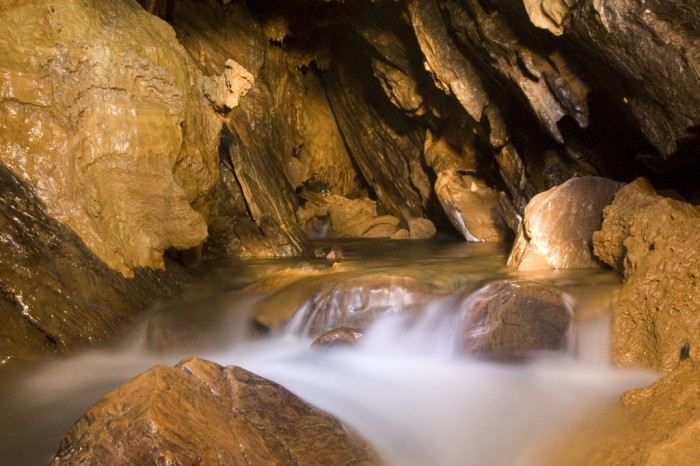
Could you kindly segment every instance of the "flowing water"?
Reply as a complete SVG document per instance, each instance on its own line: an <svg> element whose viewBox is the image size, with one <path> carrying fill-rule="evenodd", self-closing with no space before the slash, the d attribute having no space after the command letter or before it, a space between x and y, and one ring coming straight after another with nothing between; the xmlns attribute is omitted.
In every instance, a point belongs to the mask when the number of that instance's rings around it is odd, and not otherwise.
<svg viewBox="0 0 700 466"><path fill-rule="evenodd" d="M506 246L436 241L348 241L316 244L321 249L342 248L344 258L333 263L327 259L241 260L211 264L210 279L189 291L185 301L156 307L115 346L0 371L0 465L46 464L58 448L61 436L83 412L117 385L156 364L174 365L180 358L194 354L223 364L235 364L279 383L306 400L337 417L370 440L386 462L393 465L490 465L539 464L541 448L587 418L611 406L623 391L652 383L655 374L613 368L609 363L609 305L619 283L612 271L566 271L520 274L505 267ZM574 316L567 349L517 358L490 358L461 355L453 343L456 323L450 320L453 290L472 288L503 278L536 280L561 289L569 295ZM369 276L404 275L442 291L434 300L412 301L400 289L381 296L392 299L355 347L310 348L311 339L292 325L265 336L250 322L253 314L267 311L273 315L288 314L327 287Z"/></svg>

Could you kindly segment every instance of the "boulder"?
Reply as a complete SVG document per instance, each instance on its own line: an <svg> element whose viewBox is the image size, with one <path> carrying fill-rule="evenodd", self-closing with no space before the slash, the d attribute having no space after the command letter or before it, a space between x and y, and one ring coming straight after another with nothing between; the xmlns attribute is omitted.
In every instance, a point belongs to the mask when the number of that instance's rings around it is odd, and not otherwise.
<svg viewBox="0 0 700 466"><path fill-rule="evenodd" d="M444 210L451 222L464 237L468 241L478 242L487 241L500 241L504 239L506 228L501 215L497 192L486 185L484 181L473 175L464 174L451 170L446 170L438 174L435 184L435 192Z"/></svg>
<svg viewBox="0 0 700 466"><path fill-rule="evenodd" d="M696 246L700 243L700 209L690 204L657 195L649 183L641 178L618 191L613 203L605 209L602 229L593 236L595 253L600 258L623 273L625 281L614 307L613 330L613 357L619 363L625 365L641 365L665 371L672 370L684 359L691 359L697 362L700 358L700 321L698 281L700 274L700 254Z"/></svg>
<svg viewBox="0 0 700 466"><path fill-rule="evenodd" d="M545 350L558 350L566 347L568 330L572 319L572 311L566 295L555 289L535 282L503 280L489 284L473 292L465 292L458 301L456 308L463 317L463 327L462 350L468 354L485 354L514 353Z"/></svg>
<svg viewBox="0 0 700 466"><path fill-rule="evenodd" d="M593 233L601 227L603 208L611 202L615 193L624 184L602 177L582 177L571 179L560 185L533 197L525 209L525 215L508 260L508 265L524 270L583 268L599 267L599 263L593 255L592 240Z"/></svg>
<svg viewBox="0 0 700 466"><path fill-rule="evenodd" d="M375 274L344 279L335 274L329 278L321 277L314 282L307 282L303 290L293 284L283 289L261 302L255 315L255 321L264 328L277 329L286 324L285 331L316 338L331 330L342 327L349 327L363 332L378 316L388 313L405 311L405 307L425 302L438 296L439 291L435 285L423 283L411 276Z"/></svg>
<svg viewBox="0 0 700 466"><path fill-rule="evenodd" d="M324 333L314 340L311 347L336 347L351 346L356 344L362 336L362 333L353 328L343 327L339 327Z"/></svg>
<svg viewBox="0 0 700 466"><path fill-rule="evenodd" d="M85 413L65 436L52 465L93 464L303 464L316 465L339 464L376 464L376 456L361 442L353 438L338 421L307 404L281 386L236 366L222 367L212 362L190 357L174 367L156 366L114 390Z"/></svg>
<svg viewBox="0 0 700 466"><path fill-rule="evenodd" d="M163 252L170 247L182 250L200 246L207 237L207 220L213 195L218 188L218 145L220 124L199 87L196 67L168 24L143 10L136 2L124 1L112 3L69 0L48 6L41 2L4 2L0 9L0 29L16 32L0 43L0 69L4 70L0 92L0 161L36 190L49 215L72 228L96 256L127 277L138 267L164 268Z"/></svg>

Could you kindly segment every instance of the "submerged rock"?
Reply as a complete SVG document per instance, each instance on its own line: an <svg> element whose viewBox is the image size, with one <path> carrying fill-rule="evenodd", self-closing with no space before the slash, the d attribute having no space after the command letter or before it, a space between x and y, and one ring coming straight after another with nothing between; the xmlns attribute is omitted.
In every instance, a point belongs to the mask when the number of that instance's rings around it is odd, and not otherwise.
<svg viewBox="0 0 700 466"><path fill-rule="evenodd" d="M562 349L566 346L567 334L572 318L572 312L565 294L555 289L535 282L503 280L491 283L475 291L464 294L456 304L458 310L464 317L463 328L462 351L471 354L493 354Z"/></svg>
<svg viewBox="0 0 700 466"><path fill-rule="evenodd" d="M277 329L286 324L286 331L314 338L334 329L348 327L362 331L381 315L394 312L405 312L407 307L425 302L439 295L439 291L435 287L408 276L377 274L343 280L336 275L329 280L322 277L315 283L307 283L306 291L302 292L293 285L281 290L261 303L255 316L255 321L267 329ZM308 285L317 290L311 297Z"/></svg>
<svg viewBox="0 0 700 466"><path fill-rule="evenodd" d="M362 332L352 328L344 327L339 327L324 333L314 340L311 347L330 347L351 346L357 343L362 336Z"/></svg>
<svg viewBox="0 0 700 466"><path fill-rule="evenodd" d="M180 362L176 367L156 366L117 388L86 412L65 436L52 464L301 464L318 465L341 464L377 464L377 458L363 442L349 434L338 421L306 403L279 385L236 366L222 367L214 363L196 358L190 358Z"/></svg>
<svg viewBox="0 0 700 466"><path fill-rule="evenodd" d="M611 202L615 193L624 184L600 177L583 177L571 179L564 183L532 198L525 210L525 215L508 260L508 265L524 270L582 268L599 267L598 263L593 255L592 240L593 233L601 227L603 208Z"/></svg>
<svg viewBox="0 0 700 466"><path fill-rule="evenodd" d="M657 195L647 181L639 179L618 191L613 203L606 209L602 229L593 236L596 255L623 273L626 280L614 307L613 342L614 360L625 365L642 365L662 370L671 370L685 359L700 360L700 321L698 279L700 275L700 254L697 247L700 242L700 209L690 204Z"/></svg>

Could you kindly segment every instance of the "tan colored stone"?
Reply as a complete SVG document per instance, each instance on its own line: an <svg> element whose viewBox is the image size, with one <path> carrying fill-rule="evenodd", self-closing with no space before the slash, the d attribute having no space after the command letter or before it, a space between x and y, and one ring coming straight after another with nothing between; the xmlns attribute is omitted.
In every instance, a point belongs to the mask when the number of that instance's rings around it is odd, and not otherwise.
<svg viewBox="0 0 700 466"><path fill-rule="evenodd" d="M411 22L421 49L425 58L425 68L431 75L436 86L448 94L452 94L475 121L480 121L485 107L488 105L488 98L482 80L475 68L461 53L450 37L448 30L443 20L438 4L433 0L411 0L408 6Z"/></svg>
<svg viewBox="0 0 700 466"><path fill-rule="evenodd" d="M601 177L582 177L571 179L560 185L533 197L525 209L525 215L508 260L508 265L524 270L583 268L600 267L593 254L592 237L594 232L601 227L603 208L611 202L615 193L623 184Z"/></svg>
<svg viewBox="0 0 700 466"><path fill-rule="evenodd" d="M128 277L135 267L164 267L162 254L166 248L186 249L200 245L206 238L209 203L218 183L217 150L219 125L197 87L197 72L169 26L131 1L109 3L68 0L48 5L41 2L4 2L0 9L0 29L13 32L0 41L0 67L3 71L0 89L0 160L34 188L52 216L69 226L101 260Z"/></svg>
<svg viewBox="0 0 700 466"><path fill-rule="evenodd" d="M52 464L307 464L311 465L376 463L376 456L360 441L354 440L339 422L307 404L280 386L238 367L233 366L223 367L205 360L190 358L179 363L177 367L157 366L117 388L95 405L79 420L65 437Z"/></svg>
<svg viewBox="0 0 700 466"><path fill-rule="evenodd" d="M562 34L564 30L562 25L565 17L571 8L578 0L523 0L523 3L532 23L539 28L546 29L558 36Z"/></svg>
<svg viewBox="0 0 700 466"><path fill-rule="evenodd" d="M418 218L409 220L409 231L411 239L425 239L432 238L437 232L436 228L432 221L428 219L422 218Z"/></svg>
<svg viewBox="0 0 700 466"><path fill-rule="evenodd" d="M693 205L657 195L646 180L637 180L618 192L613 203L606 209L602 229L593 236L596 255L610 265L621 270L625 278L625 283L614 306L613 343L614 360L623 365L641 365L667 371L676 367L682 359L691 359L697 362L700 358L700 322L698 280L700 276L700 255L696 246L700 243L700 210Z"/></svg>
<svg viewBox="0 0 700 466"><path fill-rule="evenodd" d="M610 435L595 450L586 464L594 465L609 464L629 464L649 466L695 466L700 457L700 370L696 363L685 361L675 370L650 386L624 393L621 400L627 419L626 428L614 435Z"/></svg>
<svg viewBox="0 0 700 466"><path fill-rule="evenodd" d="M479 242L484 241L501 241L505 234L505 227L501 218L497 192L486 185L484 181L472 175L462 175L452 170L447 170L438 174L435 184L435 192L444 210L452 223L467 241Z"/></svg>
<svg viewBox="0 0 700 466"><path fill-rule="evenodd" d="M230 59L225 62L226 67L223 73L219 76L201 77L200 80L204 94L217 109L224 112L232 109L237 106L240 98L244 96L254 83L254 76L234 60Z"/></svg>

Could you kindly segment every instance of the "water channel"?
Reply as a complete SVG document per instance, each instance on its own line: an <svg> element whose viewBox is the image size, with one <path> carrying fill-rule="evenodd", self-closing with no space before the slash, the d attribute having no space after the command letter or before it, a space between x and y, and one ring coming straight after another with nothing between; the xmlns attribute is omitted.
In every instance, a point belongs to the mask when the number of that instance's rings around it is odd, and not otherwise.
<svg viewBox="0 0 700 466"><path fill-rule="evenodd" d="M623 391L651 383L656 376L647 372L617 369L609 363L609 307L620 281L612 271L594 270L519 273L506 267L507 244L472 244L450 239L425 241L318 241L311 246L320 257L266 260L228 260L209 264L208 279L189 289L184 300L158 305L113 345L0 371L0 465L47 464L58 448L61 437L85 410L116 386L155 364L173 365L183 357L196 355L223 365L235 364L279 383L307 401L339 418L367 438L389 465L488 465L541 464L541 451L586 420L608 411ZM454 293L464 289L477 290L496 279L537 280L567 293L574 317L565 349L505 359L466 355L454 350L451 333L460 323L450 319ZM253 323L253 316L289 316L321 290L340 284L384 276L406 277L439 291L434 299L412 301L399 289L381 295L384 302L356 346L311 347L312 339L295 320L266 333Z"/></svg>

